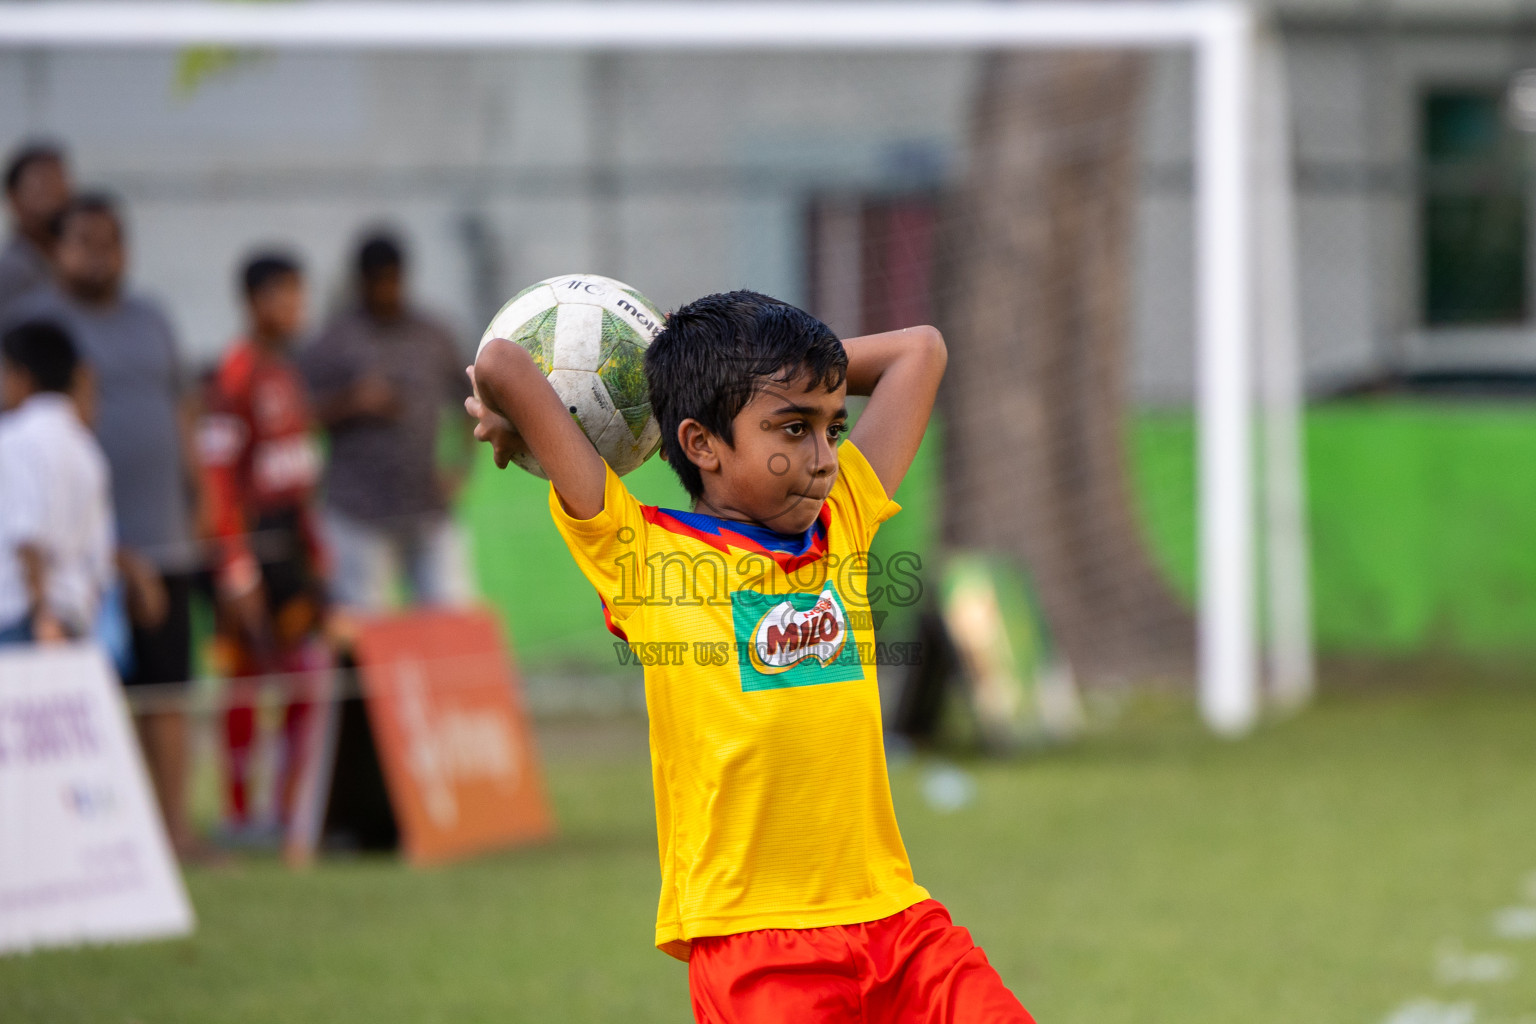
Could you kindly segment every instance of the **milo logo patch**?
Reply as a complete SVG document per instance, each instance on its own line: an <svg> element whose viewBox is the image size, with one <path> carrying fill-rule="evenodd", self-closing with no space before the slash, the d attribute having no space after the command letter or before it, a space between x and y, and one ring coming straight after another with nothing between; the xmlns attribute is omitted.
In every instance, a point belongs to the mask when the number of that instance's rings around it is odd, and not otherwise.
<svg viewBox="0 0 1536 1024"><path fill-rule="evenodd" d="M765 595L752 591L739 591L731 594L734 631L738 649L743 692L862 679L864 674L850 629L849 616L835 588L829 584L818 594Z"/></svg>

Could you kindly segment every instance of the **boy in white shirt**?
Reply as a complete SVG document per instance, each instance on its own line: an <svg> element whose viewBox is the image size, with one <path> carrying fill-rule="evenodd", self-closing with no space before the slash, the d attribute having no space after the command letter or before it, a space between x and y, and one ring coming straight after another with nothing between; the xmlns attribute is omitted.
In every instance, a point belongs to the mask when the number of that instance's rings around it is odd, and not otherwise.
<svg viewBox="0 0 1536 1024"><path fill-rule="evenodd" d="M48 643L91 635L103 597L114 578L114 536L109 473L104 455L69 394L80 370L76 346L57 323L30 320L7 331L0 343L3 366L0 388L5 414L0 417L0 643Z"/></svg>

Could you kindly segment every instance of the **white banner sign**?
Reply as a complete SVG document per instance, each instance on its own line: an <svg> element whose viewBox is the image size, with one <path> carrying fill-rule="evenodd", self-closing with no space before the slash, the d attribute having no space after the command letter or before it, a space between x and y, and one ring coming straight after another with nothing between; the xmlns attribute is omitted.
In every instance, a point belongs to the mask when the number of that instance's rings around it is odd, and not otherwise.
<svg viewBox="0 0 1536 1024"><path fill-rule="evenodd" d="M0 648L0 954L39 947L174 936L190 933L195 921L157 809L119 685L104 656L93 645Z"/></svg>

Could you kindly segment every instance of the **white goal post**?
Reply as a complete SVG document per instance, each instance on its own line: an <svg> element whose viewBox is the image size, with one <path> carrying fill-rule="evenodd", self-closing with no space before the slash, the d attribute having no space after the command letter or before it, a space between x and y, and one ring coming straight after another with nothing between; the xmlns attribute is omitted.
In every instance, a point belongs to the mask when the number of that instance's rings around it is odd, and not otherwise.
<svg viewBox="0 0 1536 1024"><path fill-rule="evenodd" d="M346 50L937 50L1023 48L1190 48L1195 56L1195 154L1199 576L1198 645L1199 703L1206 722L1221 735L1241 735L1256 723L1263 705L1257 616L1262 579L1271 655L1271 691L1282 705L1302 703L1312 688L1312 662L1297 420L1300 405L1287 130L1272 41L1263 41L1248 6L1236 0L1057 2L674 2L549 3L329 2L290 3L137 2L63 2L0 2L0 48L157 48L198 45ZM1264 486L1258 489L1252 425L1256 411L1264 415ZM1260 568L1253 495L1264 494L1264 567ZM1256 409L1256 354L1264 385Z"/></svg>

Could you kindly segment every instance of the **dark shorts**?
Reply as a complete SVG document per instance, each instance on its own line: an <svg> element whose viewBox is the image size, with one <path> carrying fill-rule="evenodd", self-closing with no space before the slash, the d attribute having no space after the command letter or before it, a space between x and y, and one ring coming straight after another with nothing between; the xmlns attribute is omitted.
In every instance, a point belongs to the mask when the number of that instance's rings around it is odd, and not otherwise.
<svg viewBox="0 0 1536 1024"><path fill-rule="evenodd" d="M255 530L255 545L269 614L276 620L294 603L302 601L317 609L325 604L324 587L311 560L300 509L267 512L258 518Z"/></svg>
<svg viewBox="0 0 1536 1024"><path fill-rule="evenodd" d="M123 680L127 686L178 683L186 683L192 675L191 596L193 578L191 574L171 574L162 577L167 595L167 613L164 621L155 629L142 629L136 626L132 629L133 669Z"/></svg>

